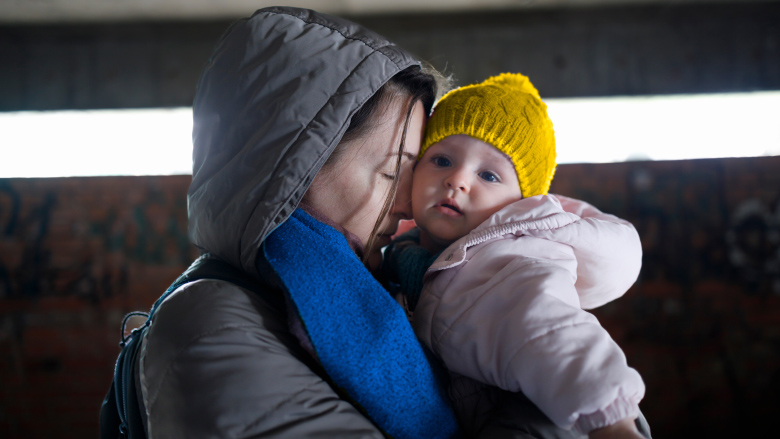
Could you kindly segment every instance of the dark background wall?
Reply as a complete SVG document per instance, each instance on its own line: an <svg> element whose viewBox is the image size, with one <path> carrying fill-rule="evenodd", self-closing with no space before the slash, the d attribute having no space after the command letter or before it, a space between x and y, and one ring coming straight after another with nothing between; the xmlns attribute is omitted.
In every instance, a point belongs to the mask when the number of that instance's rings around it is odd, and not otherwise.
<svg viewBox="0 0 780 439"><path fill-rule="evenodd" d="M644 253L641 277L626 296L594 312L625 351L630 364L641 373L648 387L642 406L657 438L714 438L759 437L780 408L780 246L780 157L764 158L560 165L552 191L588 200L600 208L634 222L642 238ZM186 240L186 192L189 176L161 177L110 177L0 180L0 438L97 437L97 411L109 383L118 348L120 320L126 312L147 309L197 254Z"/></svg>
<svg viewBox="0 0 780 439"><path fill-rule="evenodd" d="M379 32L445 72L454 74L459 84L475 83L504 70L527 74L545 97L601 96L765 90L780 89L780 3L741 3L731 4L680 5L675 3L629 7L601 7L434 14L361 16L349 17ZM61 109L190 106L198 77L217 39L230 23L226 21L207 22L176 22L0 26L0 111Z"/></svg>
<svg viewBox="0 0 780 439"><path fill-rule="evenodd" d="M752 437L762 434L780 408L780 234L780 157L766 158L561 165L552 188L556 192L585 199L604 210L629 219L638 227L644 246L644 265L639 281L625 297L595 312L645 379L649 390L642 405L657 438ZM186 239L186 192L189 176L0 179L0 438L97 437L97 410L108 385L118 349L119 324L125 312L147 308L197 254ZM351 18L389 36L465 84L502 71L520 71L529 75L545 97L629 95L764 90L780 90L780 3L690 4L664 3L637 7L602 7L411 15L356 16ZM198 75L227 21L42 25L0 25L0 111L178 106L190 105ZM13 145L0 145L1 160L13 160Z"/></svg>

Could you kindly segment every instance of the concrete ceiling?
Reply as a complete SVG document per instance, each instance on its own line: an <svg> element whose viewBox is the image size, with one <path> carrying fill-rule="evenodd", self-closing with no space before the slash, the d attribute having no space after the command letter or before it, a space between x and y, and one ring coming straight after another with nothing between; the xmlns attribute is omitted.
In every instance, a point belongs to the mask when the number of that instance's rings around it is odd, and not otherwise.
<svg viewBox="0 0 780 439"><path fill-rule="evenodd" d="M409 9L369 14L365 9L345 8L350 4L323 0L314 6L332 5L331 12L347 16L390 39L444 72L454 74L459 84L473 83L502 70L527 73L545 97L567 97L711 93L780 89L780 1L760 3L734 0L718 4L667 2L641 5L591 2L592 7L569 7L561 0L556 8L527 7L472 9L464 13L448 9L430 13L409 13ZM253 3L229 16L200 15L198 20L185 20L183 15L164 15L115 15L87 20L82 15L78 24L63 22L62 14L33 22L0 24L0 111L30 111L64 109L127 108L187 106L192 103L198 77L215 44L235 16L246 16L260 5ZM70 3L88 1L124 5L142 0L66 0ZM53 4L66 5L65 0L47 0ZM8 18L7 10L0 9L0 16ZM185 0L153 0L161 3ZM32 4L46 0L24 0ZM186 0L193 4L206 0Z"/></svg>
<svg viewBox="0 0 780 439"><path fill-rule="evenodd" d="M295 1L265 0L0 0L0 23L49 23L131 21L229 19L242 17L261 7L275 5L287 5L315 9L326 13L352 15L419 12L441 12L521 8L555 8L589 6L660 4L674 5L708 3L740 3L771 2L779 0L299 0Z"/></svg>

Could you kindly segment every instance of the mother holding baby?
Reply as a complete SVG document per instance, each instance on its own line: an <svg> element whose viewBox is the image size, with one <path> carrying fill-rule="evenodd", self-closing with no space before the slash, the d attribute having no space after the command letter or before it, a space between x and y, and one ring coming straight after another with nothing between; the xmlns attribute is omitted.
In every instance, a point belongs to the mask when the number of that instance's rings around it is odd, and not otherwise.
<svg viewBox="0 0 780 439"><path fill-rule="evenodd" d="M306 10L272 6L232 25L218 43L200 78L193 107L193 180L188 193L189 237L204 255L198 261L220 260L238 269L259 287L249 289L222 280L204 279L183 285L158 308L144 342L135 370L139 404L148 438L197 437L449 438L463 436L445 388L446 373L418 342L403 310L371 275L381 261L380 249L390 243L401 219L411 219L410 197L412 170L419 152L425 123L441 88L440 77L397 46L352 22ZM594 431L590 437L637 437L631 420ZM558 431L547 437L570 437ZM519 433L505 437L532 437Z"/></svg>

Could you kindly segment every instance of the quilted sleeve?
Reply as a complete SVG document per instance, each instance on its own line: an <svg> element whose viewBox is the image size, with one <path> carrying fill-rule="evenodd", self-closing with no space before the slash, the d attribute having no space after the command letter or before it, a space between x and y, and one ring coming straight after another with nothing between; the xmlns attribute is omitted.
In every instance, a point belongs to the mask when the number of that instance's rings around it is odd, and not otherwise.
<svg viewBox="0 0 780 439"><path fill-rule="evenodd" d="M276 438L383 438L382 434L350 403L340 398L324 380L314 372L297 340L289 331L283 311L256 294L251 294L236 286L219 281L201 280L184 286L166 301L159 310L147 336L145 350L142 354L141 378L150 438L205 437L259 438L272 436Z"/></svg>
<svg viewBox="0 0 780 439"><path fill-rule="evenodd" d="M580 301L580 306L584 309L593 309L620 297L633 285L639 274L642 263L642 250L640 238L634 226L629 222L610 214L604 213L588 203L555 194L565 212L577 214L581 219L559 229L528 231L531 236L554 240L571 246L577 261L577 277L575 285Z"/></svg>
<svg viewBox="0 0 780 439"><path fill-rule="evenodd" d="M514 392L521 391L556 424L565 428L575 426L585 432L639 414L638 404L644 394L644 384L638 373L628 366L624 354L594 316L580 308L576 288L577 261L570 247L539 238L520 237L485 243L476 247L466 263L452 274L442 273L426 286L414 316L414 328L451 371ZM529 256L543 254L544 258Z"/></svg>

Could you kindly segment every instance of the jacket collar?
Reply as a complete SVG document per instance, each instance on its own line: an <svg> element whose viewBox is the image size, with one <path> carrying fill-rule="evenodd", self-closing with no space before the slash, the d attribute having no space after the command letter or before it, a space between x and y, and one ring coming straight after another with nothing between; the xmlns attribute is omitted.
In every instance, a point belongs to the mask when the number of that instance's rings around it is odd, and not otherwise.
<svg viewBox="0 0 780 439"><path fill-rule="evenodd" d="M466 260L466 254L468 249L481 243L507 235L522 236L533 230L554 230L566 226L581 218L575 214L564 211L557 197L553 195L539 195L532 197L526 198L510 204L497 212L465 236L455 242L445 249L431 266L428 271L438 271L459 265Z"/></svg>

